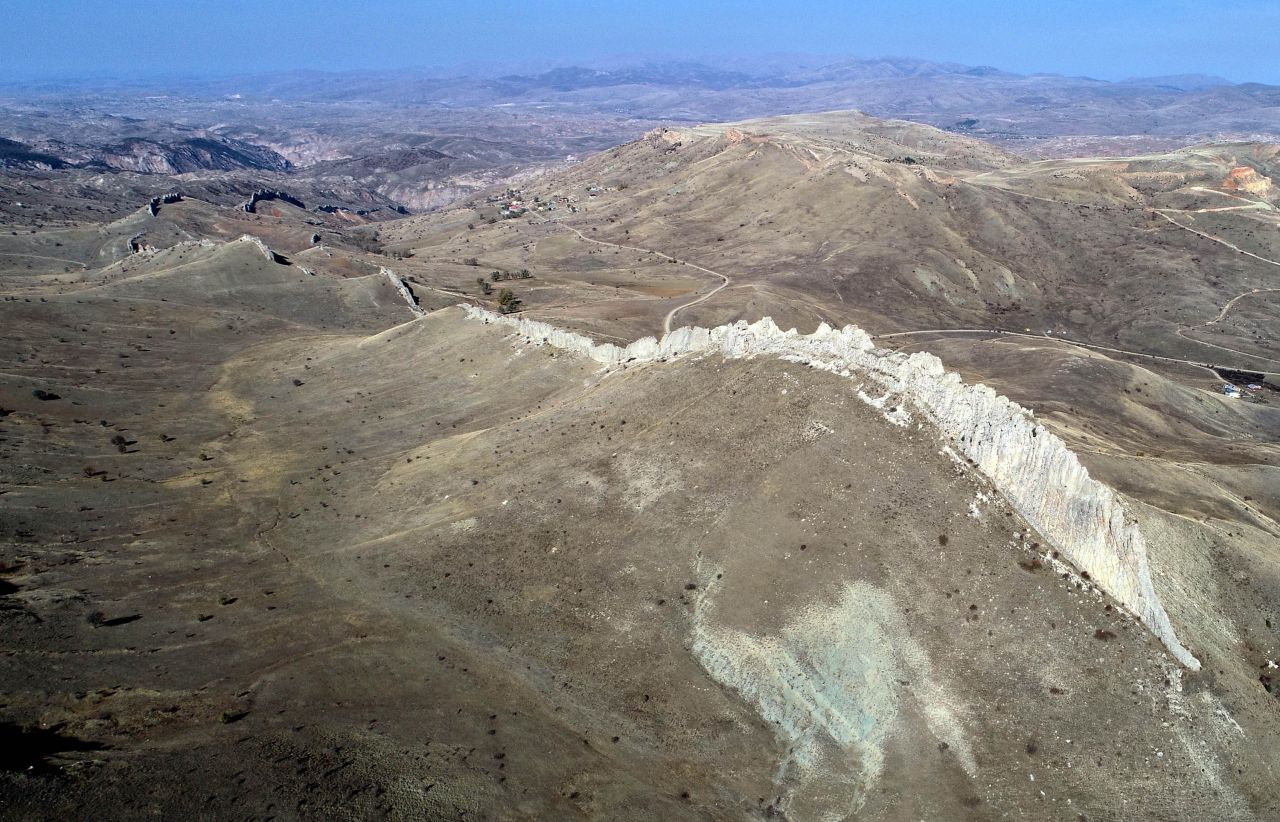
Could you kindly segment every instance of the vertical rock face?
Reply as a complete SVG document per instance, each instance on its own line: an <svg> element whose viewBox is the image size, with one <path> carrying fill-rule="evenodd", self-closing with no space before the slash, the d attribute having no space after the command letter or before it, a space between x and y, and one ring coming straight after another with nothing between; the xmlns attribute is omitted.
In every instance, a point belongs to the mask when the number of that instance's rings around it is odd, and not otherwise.
<svg viewBox="0 0 1280 822"><path fill-rule="evenodd" d="M269 200L277 200L291 204L299 208L306 209L302 201L282 190L259 189L253 192L250 197L242 206L243 211L250 213L255 213L257 204L262 201Z"/></svg>
<svg viewBox="0 0 1280 822"><path fill-rule="evenodd" d="M171 192L154 197L149 202L147 208L149 215L154 217L158 215L161 205L175 203L181 201L183 196L180 192Z"/></svg>
<svg viewBox="0 0 1280 822"><path fill-rule="evenodd" d="M745 321L712 329L677 328L659 340L648 336L623 348L609 343L597 344L586 336L537 321L501 315L471 305L464 306L469 318L507 326L531 343L576 352L608 366L634 362L654 362L685 354L718 353L729 359L769 355L827 370L856 382L859 398L881 409L892 408L885 416L895 424L906 424L911 408L932 423L962 456L968 457L1032 526L1071 563L1089 575L1093 582L1138 617L1182 664L1194 670L1201 666L1179 641L1152 584L1143 534L1110 488L1094 480L1064 442L1035 421L1030 412L983 385L966 385L957 375L946 372L939 358L925 353L906 355L876 349L867 333L851 325L837 331L823 323L811 336L779 329L768 317L750 325Z"/></svg>
<svg viewBox="0 0 1280 822"><path fill-rule="evenodd" d="M145 232L141 232L131 237L128 241L128 247L130 254L139 254L148 251L152 251L155 249L144 241Z"/></svg>
<svg viewBox="0 0 1280 822"><path fill-rule="evenodd" d="M391 270L385 267L381 267L380 272L389 280L392 285L399 293L415 316L424 316L425 312L420 306L418 299L406 282Z"/></svg>

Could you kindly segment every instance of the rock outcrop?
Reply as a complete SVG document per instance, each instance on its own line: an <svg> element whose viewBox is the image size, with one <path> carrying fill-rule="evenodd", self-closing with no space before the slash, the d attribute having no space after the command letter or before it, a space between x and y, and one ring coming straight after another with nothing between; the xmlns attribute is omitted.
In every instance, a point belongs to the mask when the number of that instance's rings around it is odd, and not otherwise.
<svg viewBox="0 0 1280 822"><path fill-rule="evenodd" d="M238 242L249 243L255 245L267 259L271 262L284 265L291 265L290 261L282 255L274 251L263 241L259 238L246 234L238 237Z"/></svg>
<svg viewBox="0 0 1280 822"><path fill-rule="evenodd" d="M397 290L405 301L415 316L425 316L425 311L421 308L417 297L409 286L406 281L401 278L391 270L385 267L381 267L380 272L385 276Z"/></svg>
<svg viewBox="0 0 1280 822"><path fill-rule="evenodd" d="M1229 191L1242 191L1264 197L1270 195L1274 189L1274 184L1271 179L1259 173L1256 169L1246 166L1240 166L1232 169L1222 183L1222 188Z"/></svg>
<svg viewBox="0 0 1280 822"><path fill-rule="evenodd" d="M134 255L155 250L153 246L145 242L145 232L141 232L131 237L128 241L128 247L130 254Z"/></svg>
<svg viewBox="0 0 1280 822"><path fill-rule="evenodd" d="M345 213L363 217L373 215L385 209L397 214L406 215L410 213L407 208L401 205L376 206L368 209L353 209L340 205L325 204L316 207L314 211L329 214L341 214Z"/></svg>
<svg viewBox="0 0 1280 822"><path fill-rule="evenodd" d="M243 211L250 213L255 213L257 204L262 201L277 200L293 205L304 210L305 206L302 201L282 190L259 189L253 192L250 197L242 206Z"/></svg>
<svg viewBox="0 0 1280 822"><path fill-rule="evenodd" d="M966 385L957 374L947 373L938 357L925 353L906 354L878 350L865 332L851 325L837 331L824 323L810 336L779 329L768 317L750 325L744 321L711 329L686 327L674 330L658 339L649 336L622 347L609 343L598 344L584 335L520 317L500 315L475 306L464 305L469 318L508 327L531 343L576 352L608 366L661 361L686 354L717 353L727 358L774 356L826 370L854 381L859 398L881 410L892 423L907 424L912 409L932 423L958 453L972 461L1019 513L1064 557L1145 624L1183 665L1198 670L1199 663L1178 639L1151 582L1144 536L1111 489L1094 479L1062 440L1035 421L1033 414L984 385Z"/></svg>
<svg viewBox="0 0 1280 822"><path fill-rule="evenodd" d="M170 204L181 201L183 196L180 192L170 192L165 194L151 198L147 207L148 212L150 216L157 216L160 210L160 206L166 204Z"/></svg>

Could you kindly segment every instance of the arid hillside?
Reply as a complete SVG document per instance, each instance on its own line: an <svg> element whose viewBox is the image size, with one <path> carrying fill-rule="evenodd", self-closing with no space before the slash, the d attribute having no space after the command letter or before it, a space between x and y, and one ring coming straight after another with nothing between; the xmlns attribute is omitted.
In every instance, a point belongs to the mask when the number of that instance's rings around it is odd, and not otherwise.
<svg viewBox="0 0 1280 822"><path fill-rule="evenodd" d="M388 244L460 261L472 257L501 266L592 272L583 284L606 306L619 278L651 269L654 258L635 249L651 249L704 269L681 272L714 286L717 272L733 281L713 298L681 314L682 321L715 324L741 317L772 315L781 322L810 328L820 320L853 321L875 332L944 328L990 328L1062 335L1085 342L1214 362L1229 348L1246 367L1268 370L1269 337L1252 320L1255 308L1273 303L1277 233L1276 148L1260 144L1223 145L1131 159L1023 162L988 145L915 124L878 121L851 112L661 131L524 186L519 195L532 207L537 199L555 210L534 209L520 219L487 224L485 205L415 218L384 232ZM656 300L629 324L634 332L653 332L665 312ZM593 322L585 310L556 304L546 316L572 318ZM644 304L629 298L617 311L637 316ZM1226 316L1218 312L1239 297Z"/></svg>
<svg viewBox="0 0 1280 822"><path fill-rule="evenodd" d="M665 130L439 213L374 224L272 198L254 212L200 189L152 208L134 189L105 189L54 218L7 207L0 237L0 455L0 734L0 817L19 819L264 816L561 819L1273 819L1280 811L1272 741L1280 732L1280 397L1276 387L1277 148L1263 144L1218 145L1126 159L1028 162L970 137L847 112Z"/></svg>

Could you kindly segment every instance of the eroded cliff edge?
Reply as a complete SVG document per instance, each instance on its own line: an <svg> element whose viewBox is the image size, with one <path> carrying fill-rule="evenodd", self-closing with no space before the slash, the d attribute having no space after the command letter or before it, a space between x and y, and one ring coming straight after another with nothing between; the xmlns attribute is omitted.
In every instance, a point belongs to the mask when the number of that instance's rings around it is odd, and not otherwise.
<svg viewBox="0 0 1280 822"><path fill-rule="evenodd" d="M1145 540L1136 522L1109 487L1093 479L1063 441L1034 420L1032 413L982 384L966 385L957 374L947 372L938 358L928 353L905 354L877 349L865 332L852 325L836 330L823 323L810 335L780 330L770 318L710 328L678 328L658 339L649 336L622 347L526 318L500 315L472 305L463 305L470 319L507 326L530 343L576 352L608 366L661 361L686 354L717 353L727 358L774 356L831 372L854 381L859 398L880 409L892 423L907 424L913 409L934 425L960 455L969 458L1026 520L1074 566L1088 573L1093 582L1140 619L1184 666L1198 671L1200 662L1180 643L1151 582Z"/></svg>

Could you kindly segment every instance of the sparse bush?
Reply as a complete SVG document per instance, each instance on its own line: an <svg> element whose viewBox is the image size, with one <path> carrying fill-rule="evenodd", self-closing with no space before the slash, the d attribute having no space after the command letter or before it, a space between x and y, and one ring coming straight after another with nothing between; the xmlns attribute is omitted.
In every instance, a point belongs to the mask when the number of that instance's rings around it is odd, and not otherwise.
<svg viewBox="0 0 1280 822"><path fill-rule="evenodd" d="M368 253L376 253L380 254L384 251L379 234L376 230L371 233L359 231L352 232L349 236L351 243L359 249Z"/></svg>

